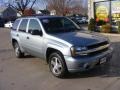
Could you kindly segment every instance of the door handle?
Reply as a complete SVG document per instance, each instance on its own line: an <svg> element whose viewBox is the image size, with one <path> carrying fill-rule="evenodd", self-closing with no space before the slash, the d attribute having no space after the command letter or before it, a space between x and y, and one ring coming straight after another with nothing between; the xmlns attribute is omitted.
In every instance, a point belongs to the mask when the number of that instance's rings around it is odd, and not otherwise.
<svg viewBox="0 0 120 90"><path fill-rule="evenodd" d="M20 34L16 34L17 38L19 35Z"/></svg>
<svg viewBox="0 0 120 90"><path fill-rule="evenodd" d="M30 39L28 36L27 39Z"/></svg>

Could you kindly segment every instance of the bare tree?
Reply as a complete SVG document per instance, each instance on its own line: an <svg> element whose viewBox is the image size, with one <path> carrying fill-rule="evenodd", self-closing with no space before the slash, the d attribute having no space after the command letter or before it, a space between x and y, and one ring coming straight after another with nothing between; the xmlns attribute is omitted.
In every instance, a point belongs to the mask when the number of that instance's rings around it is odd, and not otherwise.
<svg viewBox="0 0 120 90"><path fill-rule="evenodd" d="M72 2L72 0L46 0L48 3L48 9L53 10L55 10L57 15L65 15L67 13L65 12L70 12L68 10L70 9L68 9L70 5Z"/></svg>
<svg viewBox="0 0 120 90"><path fill-rule="evenodd" d="M72 13L77 14L78 14L83 11L83 9L82 0L46 0L48 3L48 9L53 10L55 10L57 15L61 15L74 14Z"/></svg>
<svg viewBox="0 0 120 90"><path fill-rule="evenodd" d="M71 12L75 14L82 14L83 15L87 13L87 9L86 6L88 5L84 6L83 5L83 1L81 0L78 1L78 0L72 4L72 8Z"/></svg>
<svg viewBox="0 0 120 90"><path fill-rule="evenodd" d="M37 0L9 0L8 5L8 6L13 8L19 13L22 15L24 15L24 11L28 8L32 9L36 1Z"/></svg>

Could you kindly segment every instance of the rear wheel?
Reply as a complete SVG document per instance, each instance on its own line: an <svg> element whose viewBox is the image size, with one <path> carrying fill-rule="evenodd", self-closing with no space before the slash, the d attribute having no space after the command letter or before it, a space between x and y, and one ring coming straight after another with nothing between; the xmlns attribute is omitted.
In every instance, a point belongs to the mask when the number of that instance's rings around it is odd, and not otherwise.
<svg viewBox="0 0 120 90"><path fill-rule="evenodd" d="M14 48L15 54L17 58L21 58L24 57L24 53L22 52L21 51L18 43L16 41L14 44Z"/></svg>
<svg viewBox="0 0 120 90"><path fill-rule="evenodd" d="M67 72L66 64L65 63L64 59L60 53L58 52L54 52L56 53L52 53L49 58L49 66L50 70L54 76L61 78L65 77L65 76Z"/></svg>

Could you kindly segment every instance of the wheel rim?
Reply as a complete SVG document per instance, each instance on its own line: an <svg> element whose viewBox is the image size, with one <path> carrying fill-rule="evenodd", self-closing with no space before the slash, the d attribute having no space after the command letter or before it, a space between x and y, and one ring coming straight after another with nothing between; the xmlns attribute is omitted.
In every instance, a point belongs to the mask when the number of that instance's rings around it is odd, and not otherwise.
<svg viewBox="0 0 120 90"><path fill-rule="evenodd" d="M53 57L51 60L51 70L53 73L53 74L57 75L61 74L62 70L63 69L62 64L59 58L57 57Z"/></svg>

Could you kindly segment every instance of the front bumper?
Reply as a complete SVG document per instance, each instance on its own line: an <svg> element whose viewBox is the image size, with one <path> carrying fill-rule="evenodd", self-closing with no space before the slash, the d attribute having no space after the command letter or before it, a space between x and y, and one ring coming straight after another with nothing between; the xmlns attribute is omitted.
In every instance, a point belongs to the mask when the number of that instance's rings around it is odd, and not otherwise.
<svg viewBox="0 0 120 90"><path fill-rule="evenodd" d="M71 72L76 72L83 71L94 68L96 65L100 65L100 60L105 57L106 57L106 62L103 63L109 62L112 57L112 55L113 49L111 48L105 52L99 54L94 56L88 57L89 56L83 57L78 57L74 58L69 56L64 56L68 71Z"/></svg>

